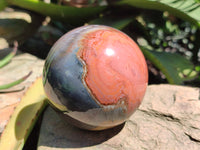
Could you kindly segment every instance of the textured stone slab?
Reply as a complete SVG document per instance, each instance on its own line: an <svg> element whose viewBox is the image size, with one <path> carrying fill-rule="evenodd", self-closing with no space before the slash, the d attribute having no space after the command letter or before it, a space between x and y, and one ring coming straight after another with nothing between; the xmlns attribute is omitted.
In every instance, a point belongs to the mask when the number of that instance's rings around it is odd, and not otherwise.
<svg viewBox="0 0 200 150"><path fill-rule="evenodd" d="M39 59L36 57L29 54L20 54L16 56L15 56L11 62L7 65L4 67L0 69L0 85L8 83L20 78L26 75L31 71L32 71L32 73L27 80L26 80L19 85L16 86L8 90L17 90L25 88L24 90L17 92L4 93L0 93L0 135L3 130L8 120L14 109L17 105L19 102L21 97L25 92L26 90L32 83L37 77L41 76L44 62L44 60Z"/></svg>
<svg viewBox="0 0 200 150"><path fill-rule="evenodd" d="M77 149L84 150L138 150L142 149L153 150L200 150L200 101L199 99L200 93L198 88L193 88L180 86L164 85L150 85L148 88L142 104L140 107L125 124L108 130L95 132L81 130L68 124L64 124L53 110L49 107L45 112L42 124L38 145L38 150L73 150Z"/></svg>

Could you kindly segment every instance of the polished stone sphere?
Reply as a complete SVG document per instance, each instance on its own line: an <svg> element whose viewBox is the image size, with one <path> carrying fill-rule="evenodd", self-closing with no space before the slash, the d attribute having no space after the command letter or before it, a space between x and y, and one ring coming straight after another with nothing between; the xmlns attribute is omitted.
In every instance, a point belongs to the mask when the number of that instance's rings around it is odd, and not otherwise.
<svg viewBox="0 0 200 150"><path fill-rule="evenodd" d="M51 49L46 59L43 74L43 81L44 89L49 100L50 105L55 109L62 118L64 120L80 128L91 130L101 130L113 127L123 123L128 119L139 106L143 98L148 82L148 73L145 59L137 44L129 37L120 31L107 26L97 25L89 25L87 26L79 27L67 33L58 40Z"/></svg>

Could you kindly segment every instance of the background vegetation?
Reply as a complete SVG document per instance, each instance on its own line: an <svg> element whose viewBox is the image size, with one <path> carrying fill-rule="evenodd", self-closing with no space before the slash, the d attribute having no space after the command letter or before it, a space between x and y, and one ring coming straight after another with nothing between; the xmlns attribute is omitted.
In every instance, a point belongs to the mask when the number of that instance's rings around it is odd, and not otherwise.
<svg viewBox="0 0 200 150"><path fill-rule="evenodd" d="M3 45L2 49L9 47L14 47L13 42L16 41L19 43L19 49L34 54L41 58L45 58L50 48L57 39L65 33L76 27L89 24L101 24L111 26L120 30L126 33L138 43L147 60L149 71L149 83L152 84L163 83L178 84L194 86L199 86L200 80L199 72L200 72L200 0L106 0L84 0L80 1L74 0L46 0L42 1L38 0L1 0L0 3L0 44ZM5 64L9 62L12 57L11 57L0 60L2 61L7 60ZM19 13L23 13L20 18Z"/></svg>

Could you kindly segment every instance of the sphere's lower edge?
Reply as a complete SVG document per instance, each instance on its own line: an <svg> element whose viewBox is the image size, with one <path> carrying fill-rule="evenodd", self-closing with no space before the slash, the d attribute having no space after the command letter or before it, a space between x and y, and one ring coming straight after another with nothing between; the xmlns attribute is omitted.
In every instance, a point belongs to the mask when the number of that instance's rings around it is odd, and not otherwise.
<svg viewBox="0 0 200 150"><path fill-rule="evenodd" d="M124 123L124 122L118 125L112 126L105 126L107 127L103 126L95 126L84 123L77 120L73 118L66 114L65 114L62 112L55 109L54 109L57 113L61 119L64 123L68 123L78 128L85 130L95 131L99 131L108 129L113 128L120 125Z"/></svg>

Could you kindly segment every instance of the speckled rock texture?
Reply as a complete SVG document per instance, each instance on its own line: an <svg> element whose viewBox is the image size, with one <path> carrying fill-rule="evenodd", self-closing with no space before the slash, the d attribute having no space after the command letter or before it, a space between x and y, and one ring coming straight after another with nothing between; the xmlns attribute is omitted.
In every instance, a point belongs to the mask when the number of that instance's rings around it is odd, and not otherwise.
<svg viewBox="0 0 200 150"><path fill-rule="evenodd" d="M200 89L182 86L166 85L149 85L146 94L142 103L138 110L136 111L126 123L114 128L98 132L81 130L69 124L63 123L55 112L49 107L45 112L41 128L38 145L38 150L76 150L74 149L83 150L103 150L107 149L112 150L180 150L200 150Z"/></svg>

